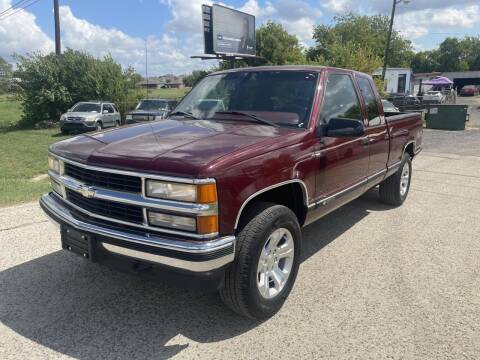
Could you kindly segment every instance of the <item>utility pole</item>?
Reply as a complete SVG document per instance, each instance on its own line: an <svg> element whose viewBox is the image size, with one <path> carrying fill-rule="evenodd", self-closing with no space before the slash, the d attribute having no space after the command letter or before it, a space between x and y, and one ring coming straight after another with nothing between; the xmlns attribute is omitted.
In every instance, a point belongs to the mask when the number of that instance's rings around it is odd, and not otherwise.
<svg viewBox="0 0 480 360"><path fill-rule="evenodd" d="M147 43L147 39L145 39L145 67L146 85L146 96L148 99L149 87L148 70L148 52Z"/></svg>
<svg viewBox="0 0 480 360"><path fill-rule="evenodd" d="M56 55L60 55L61 53L61 47L60 30L59 9L59 2L58 0L54 0L54 10L55 30L55 45Z"/></svg>
<svg viewBox="0 0 480 360"><path fill-rule="evenodd" d="M386 71L388 63L388 59L393 28L395 13L396 9L396 5L402 3L402 2L406 4L410 2L410 0L393 0L392 13L391 12L390 24L385 50L384 58L384 62L382 74L382 80L385 80Z"/></svg>

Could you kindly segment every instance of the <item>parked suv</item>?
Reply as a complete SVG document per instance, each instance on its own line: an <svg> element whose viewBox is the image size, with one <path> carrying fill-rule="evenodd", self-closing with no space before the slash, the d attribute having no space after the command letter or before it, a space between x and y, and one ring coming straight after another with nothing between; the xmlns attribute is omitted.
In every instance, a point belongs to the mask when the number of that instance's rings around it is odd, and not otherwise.
<svg viewBox="0 0 480 360"><path fill-rule="evenodd" d="M174 100L160 99L142 99L137 105L135 109L127 114L126 119L126 123L133 123L163 119L165 118L170 111L174 109L178 102Z"/></svg>
<svg viewBox="0 0 480 360"><path fill-rule="evenodd" d="M60 126L62 134L71 131L83 131L102 130L103 128L120 126L121 121L121 117L115 105L111 102L93 101L86 102L80 102L76 104L64 114L60 118Z"/></svg>

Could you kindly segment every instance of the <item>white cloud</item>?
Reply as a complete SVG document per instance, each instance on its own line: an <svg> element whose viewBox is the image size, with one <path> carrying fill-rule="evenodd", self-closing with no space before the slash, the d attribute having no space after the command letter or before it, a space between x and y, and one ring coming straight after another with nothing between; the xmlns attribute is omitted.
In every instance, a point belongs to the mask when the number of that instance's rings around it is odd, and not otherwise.
<svg viewBox="0 0 480 360"><path fill-rule="evenodd" d="M29 52L34 52L38 51L44 53L48 53L54 49L53 41L43 32L37 24L35 16L27 11L21 10L13 15L5 17L13 12L5 13L0 21L0 56L11 62L11 55L15 53L22 54ZM0 8L2 11L11 7L13 1L9 0L0 0Z"/></svg>
<svg viewBox="0 0 480 360"><path fill-rule="evenodd" d="M448 32L449 30L458 31L458 29L472 29L480 20L480 5L469 5L462 7L455 6L443 8L440 12L436 9L428 9L403 13L397 16L395 20L395 28L410 39L414 40L435 31L444 32Z"/></svg>
<svg viewBox="0 0 480 360"><path fill-rule="evenodd" d="M255 16L257 20L261 21L275 14L277 10L275 8L271 2L267 1L265 7L261 7L256 0L248 0L245 4L237 9L239 10Z"/></svg>
<svg viewBox="0 0 480 360"><path fill-rule="evenodd" d="M202 4L211 5L211 0L191 0L187 1L181 0L161 0L161 2L170 8L172 18L167 23L167 29L174 32L187 32L196 33L202 30L202 23L201 6Z"/></svg>
<svg viewBox="0 0 480 360"><path fill-rule="evenodd" d="M321 5L329 11L335 13L342 13L346 12L351 9L352 5L352 0L329 0Z"/></svg>
<svg viewBox="0 0 480 360"><path fill-rule="evenodd" d="M105 28L91 23L86 20L77 18L68 6L60 6L60 13L62 28L63 46L80 50L84 50L96 56L104 56L110 53L114 59L125 66L132 65L141 73L145 73L145 39L131 36L115 28ZM194 35L181 42L172 34L164 33L161 37L151 36L147 38L149 74L179 73L187 73L193 68L206 68L213 65L189 58L191 53L202 53L202 35Z"/></svg>
<svg viewBox="0 0 480 360"><path fill-rule="evenodd" d="M306 42L312 39L313 29L316 24L315 20L313 18L305 17L306 18L301 18L297 20L284 20L281 22L286 30L290 33L296 35L299 40L305 46Z"/></svg>
<svg viewBox="0 0 480 360"><path fill-rule="evenodd" d="M459 1L445 0L413 0L406 4L401 4L397 5L397 12L402 13L414 12L424 10L436 10L443 11L443 9L447 8L453 5L458 5L465 6L478 4L478 0L463 0ZM387 13L391 12L392 1L378 0L368 0L365 5L373 11ZM361 3L357 2L357 4L361 5Z"/></svg>

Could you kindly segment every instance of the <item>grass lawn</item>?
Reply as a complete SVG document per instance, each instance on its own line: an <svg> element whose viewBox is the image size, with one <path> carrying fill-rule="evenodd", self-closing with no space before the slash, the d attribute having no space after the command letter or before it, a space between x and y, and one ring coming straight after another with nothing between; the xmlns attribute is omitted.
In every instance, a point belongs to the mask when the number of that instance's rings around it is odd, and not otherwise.
<svg viewBox="0 0 480 360"><path fill-rule="evenodd" d="M47 172L47 151L50 144L66 138L58 135L58 129L49 129L47 130L0 130L0 206L12 205L12 204L37 200L41 194L48 191L49 187L49 180L44 176Z"/></svg>
<svg viewBox="0 0 480 360"><path fill-rule="evenodd" d="M38 130L14 128L22 114L20 102L4 95L0 95L0 207L25 202L37 200L41 194L49 190L49 181L46 175L48 166L47 161L47 152L49 145L67 137L59 135L59 129ZM182 98L190 89L184 88L182 89L159 89L149 90L149 98ZM144 90L137 90L142 92L146 94Z"/></svg>
<svg viewBox="0 0 480 360"><path fill-rule="evenodd" d="M49 190L49 182L47 178L38 175L45 175L47 171L47 151L50 144L64 138L57 135L58 129L43 130L19 129L14 128L22 116L21 103L10 96L0 95L0 207L39 199L39 195Z"/></svg>
<svg viewBox="0 0 480 360"><path fill-rule="evenodd" d="M178 99L182 98L191 88L181 88L177 89L149 89L148 92L148 98L159 98ZM143 98L147 98L147 93L145 89L134 89L135 93L139 95L139 97Z"/></svg>
<svg viewBox="0 0 480 360"><path fill-rule="evenodd" d="M19 101L5 95L0 95L0 130L7 127L14 126L20 119L22 112L21 105Z"/></svg>

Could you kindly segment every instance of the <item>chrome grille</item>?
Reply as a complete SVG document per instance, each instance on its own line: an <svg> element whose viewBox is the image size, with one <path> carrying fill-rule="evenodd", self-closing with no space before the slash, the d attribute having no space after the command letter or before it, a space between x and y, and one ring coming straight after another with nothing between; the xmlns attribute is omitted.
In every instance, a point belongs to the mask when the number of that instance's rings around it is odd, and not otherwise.
<svg viewBox="0 0 480 360"><path fill-rule="evenodd" d="M67 117L67 121L76 122L81 122L85 119L81 117L77 117L69 116L71 117Z"/></svg>
<svg viewBox="0 0 480 360"><path fill-rule="evenodd" d="M140 177L105 172L82 168L82 167L66 163L64 166L65 170L65 174L86 184L91 185L95 185L104 188L115 190L137 193L142 193L142 183Z"/></svg>
<svg viewBox="0 0 480 360"><path fill-rule="evenodd" d="M97 214L106 217L110 217L115 219L132 223L143 224L143 212L142 207L138 206L115 202L91 198L86 198L72 190L68 189L66 190L67 200L73 204L93 214Z"/></svg>

